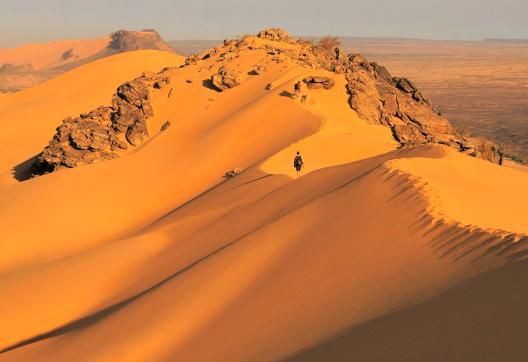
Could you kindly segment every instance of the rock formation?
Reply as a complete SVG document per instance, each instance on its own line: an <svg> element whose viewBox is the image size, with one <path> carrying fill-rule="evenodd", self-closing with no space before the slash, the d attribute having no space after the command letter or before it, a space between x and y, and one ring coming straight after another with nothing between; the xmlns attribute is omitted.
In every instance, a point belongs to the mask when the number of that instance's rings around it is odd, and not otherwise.
<svg viewBox="0 0 528 362"><path fill-rule="evenodd" d="M327 77L315 76L311 76L303 79L303 82L307 85L308 89L312 90L315 89L330 89L335 85L335 81L331 78Z"/></svg>
<svg viewBox="0 0 528 362"><path fill-rule="evenodd" d="M211 80L213 86L219 91L223 91L238 86L241 82L241 75L239 71L223 66L219 68L217 73L212 75Z"/></svg>
<svg viewBox="0 0 528 362"><path fill-rule="evenodd" d="M404 78L392 77L386 68L375 63L369 63L362 56L354 55L349 58L349 69L346 75L348 82L348 90L350 95L349 104L358 114L362 118L370 123L384 125L390 127L396 140L403 146L410 146L429 143L438 143L450 146L470 155L484 158L497 163L501 163L501 157L499 149L496 145L492 147L487 146L485 150L479 145L471 144L467 139L456 133L447 119L439 115L412 82Z"/></svg>
<svg viewBox="0 0 528 362"><path fill-rule="evenodd" d="M111 106L102 106L86 114L82 114L78 117L65 119L57 129L56 133L50 143L37 158L32 170L33 175L39 175L51 172L64 167L70 168L99 161L118 157L118 152L126 149L130 146L137 146L144 142L149 136L147 124L147 119L153 116L153 112L150 102L150 91L155 85L160 86L168 83L161 72L159 75L146 74L132 81L125 83L119 87L113 98Z"/></svg>
<svg viewBox="0 0 528 362"><path fill-rule="evenodd" d="M285 42L292 42L293 38L284 30L279 28L271 28L260 31L257 35L257 37L260 38L274 41Z"/></svg>
<svg viewBox="0 0 528 362"><path fill-rule="evenodd" d="M120 52L136 50L150 49L155 50L162 50L172 52L175 50L161 38L158 32L152 29L145 29L141 31L135 31L119 30L110 34L111 40L110 44L108 45L108 49Z"/></svg>
<svg viewBox="0 0 528 362"><path fill-rule="evenodd" d="M260 51L273 62L288 62L309 69L323 69L345 78L349 97L348 105L366 122L390 127L394 138L404 147L430 143L444 144L472 156L498 163L502 163L502 156L498 146L492 142L480 140L469 140L456 133L448 120L438 114L409 79L393 77L383 66L370 61L360 54L344 54L339 48L320 45L294 38L282 29L268 29L257 34L256 38L268 40L272 42L254 42L255 37L245 37L239 40L227 40L221 45L198 55L194 54L188 57L182 67L195 66L214 56L220 64L218 70L209 78L210 86L219 91L225 91L241 84L243 74L261 74L266 70L259 64L244 70L232 62L244 52ZM49 144L38 157L33 167L33 175L39 175L60 169L115 158L125 149L141 145L149 136L147 121L153 114L150 98L151 91L166 87L170 82L168 75L171 70L165 69L157 74L146 74L119 87L110 106L100 107L87 114L64 120ZM309 89L330 89L336 84L333 77L315 75L302 79ZM131 46L129 36L121 31L113 34L115 49ZM148 31L148 36L159 37L157 33ZM166 130L170 123L166 121L161 130ZM208 65L206 69L211 70L217 66ZM289 44L281 47L280 42ZM266 89L273 89L269 83ZM168 97L173 93L170 89Z"/></svg>

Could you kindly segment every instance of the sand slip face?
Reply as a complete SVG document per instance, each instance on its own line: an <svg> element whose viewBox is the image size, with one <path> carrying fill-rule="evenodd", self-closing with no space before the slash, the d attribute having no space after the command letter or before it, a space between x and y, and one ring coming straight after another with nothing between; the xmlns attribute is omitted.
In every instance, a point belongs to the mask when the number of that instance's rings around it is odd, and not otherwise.
<svg viewBox="0 0 528 362"><path fill-rule="evenodd" d="M528 234L528 224L527 215L528 195L526 191L528 184L528 174L519 170L500 166L461 155L446 148L446 156L436 160L418 158L394 161L390 163L390 167L410 174L420 179L430 187L430 197L431 207L439 216L465 224L487 229L502 230L509 232Z"/></svg>

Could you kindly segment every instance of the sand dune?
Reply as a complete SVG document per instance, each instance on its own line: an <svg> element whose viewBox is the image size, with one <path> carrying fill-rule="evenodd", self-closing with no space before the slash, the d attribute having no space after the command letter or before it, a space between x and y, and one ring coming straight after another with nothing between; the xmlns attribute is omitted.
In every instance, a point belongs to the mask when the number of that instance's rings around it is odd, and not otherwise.
<svg viewBox="0 0 528 362"><path fill-rule="evenodd" d="M170 85L152 93L153 117L148 121L150 140L115 159L55 172L18 183L10 170L42 149L61 119L109 102L116 84L141 72L178 64L180 57L160 52L128 53L93 63L20 94L0 97L0 113L6 114L2 143L10 145L0 160L3 172L0 188L0 296L0 320L0 361L121 361L204 361L329 360L350 359L356 352L347 347L361 340L363 360L418 360L424 356L453 358L454 354L434 354L430 349L437 339L424 339L419 350L410 348L423 325L417 322L403 335L404 324L433 309L425 321L437 322L440 314L470 308L460 295L461 282L469 280L471 297L494 286L513 269L508 264L525 259L528 232L523 221L528 202L522 191L528 180L528 173L497 166L456 152L443 145L427 145L398 149L389 128L365 124L348 106L344 76L271 59L264 50L254 50L222 62L242 71L241 85L218 93L207 82L219 66L218 55L185 67L170 70ZM335 77L336 85L330 89L305 90L309 101L302 103L289 95L294 83L309 74ZM299 149L307 164L299 178L292 170L293 154ZM450 319L436 329L441 338L451 334ZM504 303L524 317L524 306L514 301ZM243 171L235 178L223 178L224 173L237 167ZM254 39L255 44L281 47L283 43ZM249 72L257 63L266 67L260 76ZM114 78L103 81L97 75L106 75L115 68ZM391 338L411 346L402 352ZM30 122L27 132L19 132L22 120ZM162 133L159 128L168 120L172 125ZM467 336L467 328L457 330L457 336ZM455 353L470 353L463 345ZM73 83L79 89L66 92ZM518 265L516 278L524 273Z"/></svg>
<svg viewBox="0 0 528 362"><path fill-rule="evenodd" d="M14 48L6 48L0 49L0 56L1 62L16 65L31 64L36 71L45 68L55 67L84 58L91 56L101 51L107 47L111 40L109 36L99 38L91 39L68 40L56 41L48 43L30 44ZM71 57L62 56L69 51L71 52Z"/></svg>
<svg viewBox="0 0 528 362"><path fill-rule="evenodd" d="M172 66L179 65L183 58L175 54L157 51L144 50L121 54L99 60L76 69L61 76L27 90L17 93L0 95L0 112L2 116L0 121L4 130L0 135L0 139L5 151L0 154L0 170L2 182L10 182L12 168L37 154L49 140L60 120L66 117L89 111L94 108L109 101L117 86L127 80L135 77L146 71L158 71L165 66Z"/></svg>

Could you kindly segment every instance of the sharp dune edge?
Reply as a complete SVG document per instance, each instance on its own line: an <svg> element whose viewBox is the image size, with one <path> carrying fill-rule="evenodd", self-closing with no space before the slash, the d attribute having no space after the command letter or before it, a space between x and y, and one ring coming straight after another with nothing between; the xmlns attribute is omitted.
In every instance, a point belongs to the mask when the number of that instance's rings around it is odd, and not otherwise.
<svg viewBox="0 0 528 362"><path fill-rule="evenodd" d="M1 140L6 150L0 154L0 321L0 361L173 361L221 361L320 360L403 361L489 359L522 360L521 325L496 331L505 321L526 320L525 304L528 296L519 290L527 273L524 261L528 252L527 193L528 173L504 167L459 153L447 146L431 144L400 148L389 128L365 123L349 106L345 76L284 61L275 62L259 49L219 62L217 56L170 71L170 85L154 90L150 97L154 115L148 121L149 140L120 154L119 158L63 170L18 182L15 173L27 171L36 156L46 145L61 120L109 103L116 86L145 72L183 64L183 57L158 51L131 52L99 60L20 93L0 96ZM223 62L243 71L241 85L218 93L207 82ZM309 96L304 104L288 95L297 80L316 75L334 78L335 86L330 89L303 90ZM299 149L307 165L299 178L292 171L292 158ZM499 300L504 315L485 316L492 300ZM225 172L239 167L243 171L234 178L223 178ZM266 66L263 74L246 74L257 65ZM253 37L255 45L281 43ZM159 129L168 120L171 126L163 132Z"/></svg>

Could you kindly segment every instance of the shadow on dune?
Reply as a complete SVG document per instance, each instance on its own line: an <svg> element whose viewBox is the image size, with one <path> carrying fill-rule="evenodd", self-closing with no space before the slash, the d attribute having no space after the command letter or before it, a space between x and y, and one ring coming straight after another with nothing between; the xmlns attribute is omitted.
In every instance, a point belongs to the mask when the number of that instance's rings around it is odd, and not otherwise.
<svg viewBox="0 0 528 362"><path fill-rule="evenodd" d="M528 262L522 262L473 278L422 304L376 319L354 328L344 331L330 340L289 357L285 361L406 361L525 361L527 350L525 336L528 326L528 288L524 287L528 276Z"/></svg>
<svg viewBox="0 0 528 362"><path fill-rule="evenodd" d="M24 346L44 340L48 338L55 337L80 329L85 328L96 323L112 314L117 312L131 303L152 291L157 289L171 280L186 272L207 259L234 244L245 237L247 235L243 235L242 237L232 240L207 254L155 284L148 288L118 303L112 305L86 317L78 319L60 327L50 331L19 342L4 349L0 350L0 355Z"/></svg>
<svg viewBox="0 0 528 362"><path fill-rule="evenodd" d="M20 182L22 182L30 179L32 175L31 170L31 168L33 164L38 156L39 155L36 155L15 166L12 170L12 174L15 179Z"/></svg>
<svg viewBox="0 0 528 362"><path fill-rule="evenodd" d="M204 86L206 88L213 90L217 92L220 92L213 84L211 80L210 79L206 79L202 81L202 86Z"/></svg>
<svg viewBox="0 0 528 362"><path fill-rule="evenodd" d="M294 98L294 94L288 91L282 91L279 95L283 97L292 98Z"/></svg>

